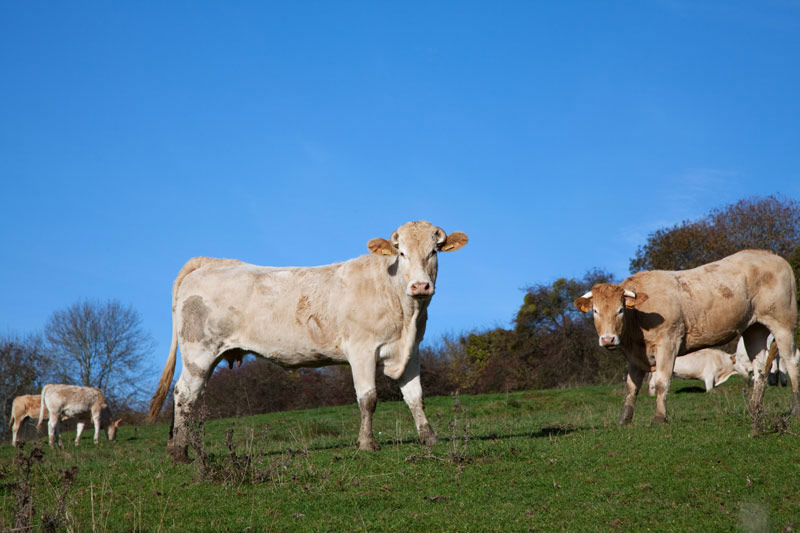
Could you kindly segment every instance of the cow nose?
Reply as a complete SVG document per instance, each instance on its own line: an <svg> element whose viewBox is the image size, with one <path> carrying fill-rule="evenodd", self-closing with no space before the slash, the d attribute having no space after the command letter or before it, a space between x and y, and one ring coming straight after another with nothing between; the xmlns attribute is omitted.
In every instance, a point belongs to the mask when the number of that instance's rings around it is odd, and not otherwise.
<svg viewBox="0 0 800 533"><path fill-rule="evenodd" d="M604 347L616 345L616 336L614 335L602 335L600 338L600 344Z"/></svg>
<svg viewBox="0 0 800 533"><path fill-rule="evenodd" d="M432 284L428 281L414 281L409 284L409 294L412 296L429 296L433 294L433 288Z"/></svg>

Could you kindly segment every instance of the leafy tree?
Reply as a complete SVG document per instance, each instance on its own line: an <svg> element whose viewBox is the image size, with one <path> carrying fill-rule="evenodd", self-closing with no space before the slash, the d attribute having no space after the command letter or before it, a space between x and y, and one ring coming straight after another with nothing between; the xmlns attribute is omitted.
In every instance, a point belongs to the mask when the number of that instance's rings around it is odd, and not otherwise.
<svg viewBox="0 0 800 533"><path fill-rule="evenodd" d="M142 329L140 317L134 309L115 300L103 303L84 301L54 312L47 321L44 331L46 345L53 367L54 379L63 383L97 387L118 404L127 404L141 397L144 390L140 388L144 378L143 362L146 355L152 351L154 343L149 333Z"/></svg>
<svg viewBox="0 0 800 533"><path fill-rule="evenodd" d="M22 338L17 335L8 334L0 337L0 393L0 432L4 433L8 430L11 405L15 397L24 394L38 394L43 384L43 377L49 372L49 361L44 354L41 337L37 335L32 335Z"/></svg>
<svg viewBox="0 0 800 533"><path fill-rule="evenodd" d="M648 236L647 243L638 248L635 256L630 262L631 274L643 270L679 270L693 268L722 258L743 249L763 249L772 251L787 259L800 241L800 202L790 199L781 199L773 196L744 199L722 208L713 210L710 214L696 221L686 221L668 228L658 230Z"/></svg>
<svg viewBox="0 0 800 533"><path fill-rule="evenodd" d="M611 282L613 276L602 270L594 269L587 272L582 279L559 279L549 285L541 284L528 288L515 321L515 329L520 339L520 351L529 353L534 363L535 386L541 388L603 382L617 379L622 362L598 346L596 332L590 317L578 311L573 305L573 301L597 284Z"/></svg>

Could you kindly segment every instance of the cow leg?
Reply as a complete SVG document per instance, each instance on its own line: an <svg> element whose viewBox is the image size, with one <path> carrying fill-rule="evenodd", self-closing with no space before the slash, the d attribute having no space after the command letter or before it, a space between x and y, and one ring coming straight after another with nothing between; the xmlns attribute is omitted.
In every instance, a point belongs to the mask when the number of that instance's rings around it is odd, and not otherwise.
<svg viewBox="0 0 800 533"><path fill-rule="evenodd" d="M678 347L668 342L658 346L655 356L656 364L656 369L654 373L656 388L656 411L652 422L655 424L662 424L667 422L667 410L666 401L674 368L675 361L678 351Z"/></svg>
<svg viewBox="0 0 800 533"><path fill-rule="evenodd" d="M791 415L795 417L800 417L800 383L798 379L800 376L800 354L797 350L793 331L784 331L780 332L773 332L778 349L780 361L784 363L792 385L792 404Z"/></svg>
<svg viewBox="0 0 800 533"><path fill-rule="evenodd" d="M93 440L94 444L99 444L99 437L101 426L101 417L99 412L92 415L94 427L94 435Z"/></svg>
<svg viewBox="0 0 800 533"><path fill-rule="evenodd" d="M374 438L372 422L373 416L377 403L377 394L375 386L375 375L376 367L374 361L367 360L360 362L351 361L351 366L355 390L360 411L361 417L360 429L358 439L358 446L360 450L374 451L379 449L379 445Z"/></svg>
<svg viewBox="0 0 800 533"><path fill-rule="evenodd" d="M633 416L637 397L642 384L645 372L636 366L628 363L627 367L626 388L626 393L623 408L618 423L620 425L625 425L631 423Z"/></svg>
<svg viewBox="0 0 800 533"><path fill-rule="evenodd" d="M434 444L438 441L435 433L429 424L424 411L424 405L420 377L420 366L418 354L410 359L408 362L404 371L399 380L400 388L404 399L411 411L421 442L425 445L430 446Z"/></svg>
<svg viewBox="0 0 800 533"><path fill-rule="evenodd" d="M50 448L55 448L56 441L60 447L63 447L60 436L60 424L59 426L60 413L57 413L55 417L51 415L48 424L48 440Z"/></svg>
<svg viewBox="0 0 800 533"><path fill-rule="evenodd" d="M175 463L186 463L191 462L188 455L188 442L191 411L201 394L206 382L205 371L197 366L184 364L184 368L174 388L174 403L173 426L171 438L168 444L167 451Z"/></svg>
<svg viewBox="0 0 800 533"><path fill-rule="evenodd" d="M753 362L753 388L750 399L749 408L752 413L755 413L761 406L766 385L765 367L767 352L767 338L769 334L769 330L761 324L756 324L746 330L743 334L744 342L748 357Z"/></svg>
<svg viewBox="0 0 800 533"><path fill-rule="evenodd" d="M75 446L79 446L81 433L83 432L86 423L78 421L76 425L76 429Z"/></svg>
<svg viewBox="0 0 800 533"><path fill-rule="evenodd" d="M704 381L705 389L707 393L713 392L713 390L715 386L715 379L713 374L709 374L704 377Z"/></svg>
<svg viewBox="0 0 800 533"><path fill-rule="evenodd" d="M18 432L21 426L22 422L16 417L14 417L14 422L12 428L12 446L16 447L17 441Z"/></svg>

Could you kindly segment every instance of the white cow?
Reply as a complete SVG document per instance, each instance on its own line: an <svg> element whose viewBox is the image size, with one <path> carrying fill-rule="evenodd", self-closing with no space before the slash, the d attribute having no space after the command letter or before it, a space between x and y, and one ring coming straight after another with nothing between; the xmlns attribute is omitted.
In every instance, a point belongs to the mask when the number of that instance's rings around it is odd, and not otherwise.
<svg viewBox="0 0 800 533"><path fill-rule="evenodd" d="M104 395L98 388L57 384L47 384L42 389L38 428L43 424L46 409L49 416L48 428L49 444L52 449L57 439L59 446L63 446L60 436L60 421L66 418L78 418L76 429L75 447L79 445L80 436L85 426L85 418L90 417L94 425L95 432L93 441L96 445L99 441L99 433L101 428L106 429L108 440L113 442L121 419L114 421Z"/></svg>
<svg viewBox="0 0 800 533"><path fill-rule="evenodd" d="M706 348L676 358L673 370L673 375L683 379L698 379L704 381L706 392L710 392L715 387L727 381L729 377L738 372L743 375L744 380L749 380L749 375L745 369L739 370L735 364L736 356L715 348ZM649 382L648 391L652 397L656 394L655 374L651 373Z"/></svg>
<svg viewBox="0 0 800 533"><path fill-rule="evenodd" d="M183 369L174 389L174 413L167 453L176 461L187 462L187 415L201 394L215 366L224 359L230 364L248 354L258 355L285 367L312 367L349 363L362 419L357 445L363 450L378 449L372 430L372 418L377 402L375 383L376 368L400 383L401 392L412 413L420 438L425 444L437 441L424 413L418 347L424 335L429 304L433 295L438 268L438 253L458 250L469 241L461 231L447 234L441 228L424 221L406 223L394 232L389 240L378 238L368 241L369 254L340 263L315 267L264 267L229 259L193 258L182 268L174 284L172 300L173 338L159 387L150 404L150 421L159 414L175 371L177 345L181 350Z"/></svg>
<svg viewBox="0 0 800 533"><path fill-rule="evenodd" d="M787 386L787 369L783 358L776 354L770 366L767 380L770 385L776 385L780 382L783 386ZM749 358L745 346L744 340L740 338L737 344L736 353L736 363L737 371L741 372L743 371L747 373L746 381L749 381L749 375L753 373L753 362ZM767 346L773 347L774 337L770 334L767 341ZM797 350L797 357L800 358L800 350Z"/></svg>

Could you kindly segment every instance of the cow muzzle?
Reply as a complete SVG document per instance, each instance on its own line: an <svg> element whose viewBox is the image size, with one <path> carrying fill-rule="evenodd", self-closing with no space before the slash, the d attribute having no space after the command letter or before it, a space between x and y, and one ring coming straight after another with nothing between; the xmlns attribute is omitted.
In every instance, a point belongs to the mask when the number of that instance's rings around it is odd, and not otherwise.
<svg viewBox="0 0 800 533"><path fill-rule="evenodd" d="M407 295L417 298L422 298L431 297L434 293L434 289L433 284L429 281L422 281L416 280L409 283L407 287Z"/></svg>
<svg viewBox="0 0 800 533"><path fill-rule="evenodd" d="M606 334L599 336L599 345L603 347L608 349L612 349L616 348L619 344L619 336L615 335Z"/></svg>

